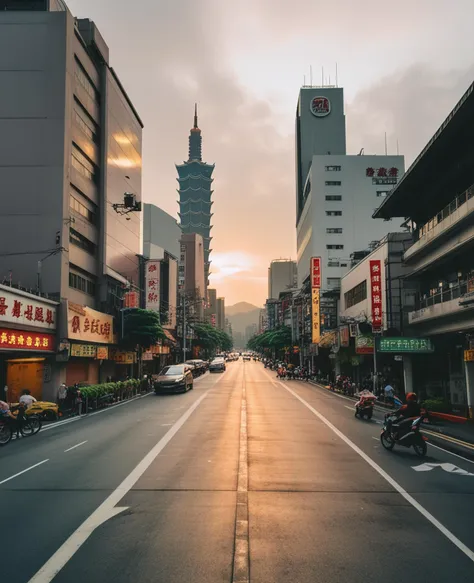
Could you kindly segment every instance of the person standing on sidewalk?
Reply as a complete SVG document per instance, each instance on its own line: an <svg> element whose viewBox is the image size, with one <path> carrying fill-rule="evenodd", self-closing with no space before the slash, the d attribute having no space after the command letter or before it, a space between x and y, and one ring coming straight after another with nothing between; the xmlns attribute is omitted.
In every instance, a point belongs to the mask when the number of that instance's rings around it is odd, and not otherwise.
<svg viewBox="0 0 474 583"><path fill-rule="evenodd" d="M64 411L64 407L67 396L67 387L65 383L62 383L59 387L58 389L57 400L59 408L60 411Z"/></svg>

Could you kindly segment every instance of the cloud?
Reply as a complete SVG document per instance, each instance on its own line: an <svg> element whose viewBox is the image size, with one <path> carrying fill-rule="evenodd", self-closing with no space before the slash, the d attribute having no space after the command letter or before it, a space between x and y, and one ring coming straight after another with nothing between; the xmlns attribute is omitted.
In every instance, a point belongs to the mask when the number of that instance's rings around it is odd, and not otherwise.
<svg viewBox="0 0 474 583"><path fill-rule="evenodd" d="M430 65L418 63L384 78L358 93L353 101L346 106L346 115L348 134L348 149L352 152L358 152L363 146L366 154L373 153L380 154L384 153L384 132L387 131L387 139L390 153L395 153L398 139L400 153L405 155L407 169L446 118L472 82L474 75L474 65L462 69L440 70Z"/></svg>

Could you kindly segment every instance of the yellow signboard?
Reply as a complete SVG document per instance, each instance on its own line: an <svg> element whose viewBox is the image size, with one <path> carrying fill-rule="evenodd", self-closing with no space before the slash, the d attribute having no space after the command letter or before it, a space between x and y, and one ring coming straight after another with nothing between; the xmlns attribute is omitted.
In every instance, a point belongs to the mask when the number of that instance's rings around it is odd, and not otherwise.
<svg viewBox="0 0 474 583"><path fill-rule="evenodd" d="M472 350L465 350L464 353L464 361L467 362L473 362L474 360L474 350L470 349Z"/></svg>
<svg viewBox="0 0 474 583"><path fill-rule="evenodd" d="M320 315L320 288L313 288L312 291L312 344L318 344L320 340L321 336Z"/></svg>
<svg viewBox="0 0 474 583"><path fill-rule="evenodd" d="M112 343L113 339L113 316L96 311L88 307L68 302L68 338L73 340L106 344Z"/></svg>
<svg viewBox="0 0 474 583"><path fill-rule="evenodd" d="M109 350L110 359L115 361L116 363L123 364L135 364L135 352L131 352L119 350L114 348Z"/></svg>

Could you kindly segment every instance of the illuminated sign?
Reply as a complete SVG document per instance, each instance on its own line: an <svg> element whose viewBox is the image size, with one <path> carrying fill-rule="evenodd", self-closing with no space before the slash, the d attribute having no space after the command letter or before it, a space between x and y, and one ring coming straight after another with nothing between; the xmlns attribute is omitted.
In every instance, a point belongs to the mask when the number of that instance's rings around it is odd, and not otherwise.
<svg viewBox="0 0 474 583"><path fill-rule="evenodd" d="M135 291L131 291L124 294L124 303L123 307L126 308L139 308L139 293Z"/></svg>
<svg viewBox="0 0 474 583"><path fill-rule="evenodd" d="M135 352L131 352L123 351L116 349L110 349L110 359L118 363L123 364L135 364Z"/></svg>
<svg viewBox="0 0 474 583"><path fill-rule="evenodd" d="M358 335L355 340L355 348L356 354L373 354L374 350L374 337L371 335Z"/></svg>
<svg viewBox="0 0 474 583"><path fill-rule="evenodd" d="M340 340L340 346L343 347L348 347L350 342L349 327L348 326L344 326L339 329Z"/></svg>
<svg viewBox="0 0 474 583"><path fill-rule="evenodd" d="M320 288L313 288L312 291L312 344L318 344L321 338L320 308Z"/></svg>
<svg viewBox="0 0 474 583"><path fill-rule="evenodd" d="M381 260L370 260L369 264L370 266L371 292L372 325L372 330L379 331L382 327L382 288L381 265Z"/></svg>
<svg viewBox="0 0 474 583"><path fill-rule="evenodd" d="M97 348L96 355L96 359L99 360L108 360L108 346L98 346Z"/></svg>
<svg viewBox="0 0 474 583"><path fill-rule="evenodd" d="M84 306L68 302L68 339L107 344L113 342L113 316L96 311Z"/></svg>
<svg viewBox="0 0 474 583"><path fill-rule="evenodd" d="M7 289L7 286L0 286L0 325L3 323L13 323L30 327L35 327L52 330L56 330L56 306L52 304L45 302L41 298L33 299L26 295L21 295Z"/></svg>
<svg viewBox="0 0 474 583"><path fill-rule="evenodd" d="M160 312L160 277L161 261L158 260L146 261L146 279L145 283L146 289L146 309L157 312Z"/></svg>
<svg viewBox="0 0 474 583"><path fill-rule="evenodd" d="M396 337L389 337L385 338L377 338L377 350L380 352L405 353L431 353L434 351L434 347L430 339L424 338Z"/></svg>
<svg viewBox="0 0 474 583"><path fill-rule="evenodd" d="M316 96L311 100L310 107L311 112L314 116L319 117L324 117L328 115L331 111L331 106L330 102L328 98L323 96Z"/></svg>
<svg viewBox="0 0 474 583"><path fill-rule="evenodd" d="M372 184L377 185L396 185L398 181L399 169L395 167L388 168L382 167L377 169L369 166L366 170L366 177L372 178Z"/></svg>
<svg viewBox="0 0 474 583"><path fill-rule="evenodd" d="M55 342L53 335L19 330L6 329L0 328L0 348L10 350L45 351L53 351Z"/></svg>
<svg viewBox="0 0 474 583"><path fill-rule="evenodd" d="M312 289L321 287L321 257L312 257L310 267L311 287Z"/></svg>

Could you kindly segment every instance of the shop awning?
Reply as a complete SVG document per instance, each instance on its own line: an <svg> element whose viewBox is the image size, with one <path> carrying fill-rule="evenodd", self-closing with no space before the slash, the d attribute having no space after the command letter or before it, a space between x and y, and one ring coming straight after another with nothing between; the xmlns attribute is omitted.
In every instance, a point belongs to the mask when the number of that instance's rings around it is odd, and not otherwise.
<svg viewBox="0 0 474 583"><path fill-rule="evenodd" d="M164 328L163 331L166 337L166 340L172 343L172 344L176 344L177 343L176 339L172 333L168 330Z"/></svg>

